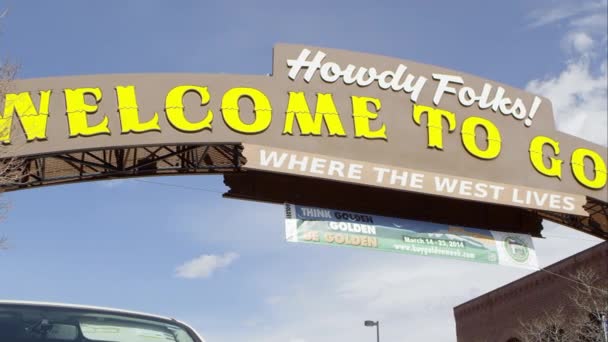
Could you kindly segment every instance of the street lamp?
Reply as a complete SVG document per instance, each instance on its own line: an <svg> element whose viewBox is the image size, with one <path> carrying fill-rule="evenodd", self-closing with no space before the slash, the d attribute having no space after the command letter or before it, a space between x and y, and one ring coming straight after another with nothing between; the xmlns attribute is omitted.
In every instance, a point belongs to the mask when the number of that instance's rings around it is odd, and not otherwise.
<svg viewBox="0 0 608 342"><path fill-rule="evenodd" d="M375 321L367 320L364 323L364 325L367 327L371 327L376 326L377 338L377 342L380 342L379 331L379 321Z"/></svg>
<svg viewBox="0 0 608 342"><path fill-rule="evenodd" d="M608 342L608 314L607 312L603 312L601 313L600 314L601 322L604 334L604 340L607 342Z"/></svg>

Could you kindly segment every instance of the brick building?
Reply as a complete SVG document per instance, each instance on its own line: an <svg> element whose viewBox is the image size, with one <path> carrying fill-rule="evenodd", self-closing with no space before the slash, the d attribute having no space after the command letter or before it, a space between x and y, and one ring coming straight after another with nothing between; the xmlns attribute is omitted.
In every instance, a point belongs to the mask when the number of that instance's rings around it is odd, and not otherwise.
<svg viewBox="0 0 608 342"><path fill-rule="evenodd" d="M572 287L573 283L568 280L544 271L538 271L455 307L454 312L456 322L457 338L458 342L476 342L480 341L513 342L519 341L517 332L520 328L520 321L528 321L536 318L544 312L562 305L568 310L568 292ZM551 272L566 276L573 274L578 268L592 268L601 278L603 284L608 284L608 240L545 268Z"/></svg>

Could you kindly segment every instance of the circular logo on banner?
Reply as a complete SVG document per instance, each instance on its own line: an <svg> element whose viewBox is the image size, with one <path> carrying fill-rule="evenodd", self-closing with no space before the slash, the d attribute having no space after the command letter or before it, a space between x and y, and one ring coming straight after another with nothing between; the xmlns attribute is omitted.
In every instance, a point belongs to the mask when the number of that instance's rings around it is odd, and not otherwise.
<svg viewBox="0 0 608 342"><path fill-rule="evenodd" d="M505 248L509 256L514 260L518 262L522 263L527 261L529 256L529 252L527 247L524 241L520 238L516 236L509 236L504 239Z"/></svg>

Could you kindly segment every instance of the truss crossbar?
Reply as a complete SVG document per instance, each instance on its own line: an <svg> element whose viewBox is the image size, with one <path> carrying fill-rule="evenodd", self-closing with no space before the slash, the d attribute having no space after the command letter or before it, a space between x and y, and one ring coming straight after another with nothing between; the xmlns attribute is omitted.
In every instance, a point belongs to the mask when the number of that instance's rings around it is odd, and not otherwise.
<svg viewBox="0 0 608 342"><path fill-rule="evenodd" d="M110 179L120 177L149 176L157 175L226 172L232 172L239 171L245 160L242 154L243 145L235 144L216 144L141 146L120 148L77 151L62 154L30 156L18 161L0 160L0 163L11 163L18 166L11 176L10 181L0 184L1 191L11 191L25 188L82 181Z"/></svg>

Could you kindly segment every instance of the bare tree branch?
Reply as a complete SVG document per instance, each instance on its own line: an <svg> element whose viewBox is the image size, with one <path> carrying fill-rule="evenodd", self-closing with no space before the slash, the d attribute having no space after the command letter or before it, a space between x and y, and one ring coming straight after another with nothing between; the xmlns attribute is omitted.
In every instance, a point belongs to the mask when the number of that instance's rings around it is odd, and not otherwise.
<svg viewBox="0 0 608 342"><path fill-rule="evenodd" d="M519 336L525 342L559 342L563 341L584 342L604 342L600 314L608 311L608 284L600 277L596 271L590 268L580 268L573 274L569 275L576 285L572 285L565 297L567 302L555 308L546 310L535 319L520 322Z"/></svg>
<svg viewBox="0 0 608 342"><path fill-rule="evenodd" d="M11 147L0 144L0 186L16 182L22 176L24 169L24 164L22 160L15 158L10 158L6 157ZM5 103L5 95L11 91L12 82L18 70L18 66L8 61L2 61L0 64L0 110L3 110ZM0 199L0 222L4 219L10 207L10 203L4 199ZM0 129L0 135L11 131L11 127L15 124L16 120L11 120L9 125L2 125ZM7 237L0 235L0 250L7 249ZM7 119L2 111L0 114L0 119L5 120ZM0 16L0 18L4 17L8 11L4 11ZM3 191L0 187L0 193Z"/></svg>
<svg viewBox="0 0 608 342"><path fill-rule="evenodd" d="M535 319L528 321L520 321L521 326L520 335L524 342L566 342L573 341L571 331L565 328L567 326L569 317L566 315L564 306L560 306L550 311L544 311L542 315Z"/></svg>

